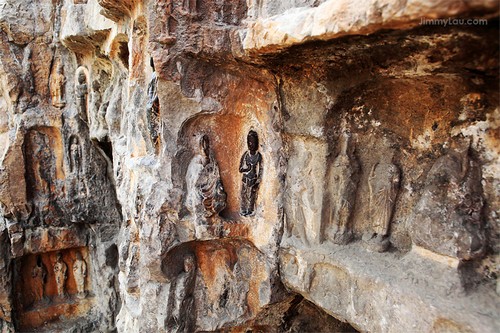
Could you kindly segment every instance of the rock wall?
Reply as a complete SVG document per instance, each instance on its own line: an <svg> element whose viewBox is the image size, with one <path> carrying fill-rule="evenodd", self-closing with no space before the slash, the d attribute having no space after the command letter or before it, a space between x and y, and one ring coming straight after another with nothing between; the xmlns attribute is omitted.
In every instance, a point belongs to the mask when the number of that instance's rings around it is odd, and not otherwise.
<svg viewBox="0 0 500 333"><path fill-rule="evenodd" d="M96 0L8 0L0 3L0 208L0 331L169 332L330 332L335 331L392 332L411 331L498 332L499 217L499 69L498 6L497 1L440 2L422 1L346 1L194 0L118 1Z"/></svg>

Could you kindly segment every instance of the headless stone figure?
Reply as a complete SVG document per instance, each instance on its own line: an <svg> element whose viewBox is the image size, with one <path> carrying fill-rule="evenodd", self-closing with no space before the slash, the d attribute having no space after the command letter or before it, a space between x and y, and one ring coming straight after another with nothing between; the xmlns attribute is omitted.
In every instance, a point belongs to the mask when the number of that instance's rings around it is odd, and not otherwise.
<svg viewBox="0 0 500 333"><path fill-rule="evenodd" d="M247 143L248 149L242 156L240 161L239 172L243 174L241 192L240 214L243 216L248 216L254 214L257 193L261 182L263 170L262 160L262 156L258 150L258 136L256 132L251 130L247 136Z"/></svg>
<svg viewBox="0 0 500 333"><path fill-rule="evenodd" d="M40 301L44 299L45 294L44 289L46 283L47 277L47 270L40 256L37 256L36 263L32 270L32 288L34 296L34 302Z"/></svg>
<svg viewBox="0 0 500 333"><path fill-rule="evenodd" d="M78 295L77 293L78 298L85 298L86 294L85 293L85 282L87 274L87 266L80 252L76 252L76 258L73 264L72 268L77 290Z"/></svg>
<svg viewBox="0 0 500 333"><path fill-rule="evenodd" d="M65 284L67 277L67 266L62 259L62 254L57 252L56 261L53 268L56 282L57 292L58 296L62 298L63 297L65 296Z"/></svg>

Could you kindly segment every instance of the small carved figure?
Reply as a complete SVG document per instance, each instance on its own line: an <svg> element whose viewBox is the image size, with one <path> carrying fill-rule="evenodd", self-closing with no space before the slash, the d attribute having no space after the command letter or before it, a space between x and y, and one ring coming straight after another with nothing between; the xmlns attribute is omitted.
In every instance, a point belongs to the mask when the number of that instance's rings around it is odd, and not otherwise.
<svg viewBox="0 0 500 333"><path fill-rule="evenodd" d="M148 101L146 109L147 119L151 137L154 146L158 149L160 137L160 108L159 99L157 91L157 87L158 81L157 74L155 70L153 59L150 59L150 64L153 70L148 88Z"/></svg>
<svg viewBox="0 0 500 333"><path fill-rule="evenodd" d="M65 293L65 284L67 277L67 266L65 262L63 261L61 253L57 253L56 257L56 261L53 268L56 282L57 292L59 297L64 297Z"/></svg>
<svg viewBox="0 0 500 333"><path fill-rule="evenodd" d="M76 252L76 258L73 264L72 268L78 294L76 295L80 298L85 298L85 282L87 274L87 266L80 252Z"/></svg>
<svg viewBox="0 0 500 333"><path fill-rule="evenodd" d="M87 122L88 100L87 102L88 92L87 78L85 73L82 69L78 74L78 82L76 86L76 92L78 100L78 107L80 118L86 122Z"/></svg>
<svg viewBox="0 0 500 333"><path fill-rule="evenodd" d="M186 200L186 207L191 213L199 218L203 217L208 218L213 216L225 208L226 202L226 195L220 177L218 165L210 149L209 139L207 135L203 135L200 141L199 153L194 156L189 164L186 176L187 193Z"/></svg>
<svg viewBox="0 0 500 333"><path fill-rule="evenodd" d="M168 312L166 322L167 329L170 331L179 333L184 332L193 332L194 314L194 292L196 281L196 267L195 258L191 255L187 255L184 259L182 272L177 277L171 284L170 289L168 305Z"/></svg>
<svg viewBox="0 0 500 333"><path fill-rule="evenodd" d="M58 61L53 72L50 77L50 88L52 103L52 105L58 108L63 108L66 103L64 100L64 86L66 82L66 79L64 75L62 62Z"/></svg>
<svg viewBox="0 0 500 333"><path fill-rule="evenodd" d="M74 136L73 136L70 141L69 153L70 159L70 172L75 173L78 175L82 171L81 168L81 157L82 157L80 144L79 143L78 137Z"/></svg>
<svg viewBox="0 0 500 333"><path fill-rule="evenodd" d="M97 114L102 102L101 89L101 85L99 81L97 80L92 81L90 97L92 107L89 108L89 112L90 118L89 120L91 125L95 126L96 119L99 115Z"/></svg>
<svg viewBox="0 0 500 333"><path fill-rule="evenodd" d="M263 174L262 156L258 150L259 143L258 139L258 135L255 131L250 130L247 136L247 142L248 150L242 156L240 161L239 172L243 173L241 193L240 214L243 216L248 216L254 213L257 194Z"/></svg>
<svg viewBox="0 0 500 333"><path fill-rule="evenodd" d="M370 199L369 203L370 207L370 215L372 230L373 231L369 237L372 244L372 248L378 252L383 252L387 250L390 244L388 236L396 198L399 190L400 178L400 170L395 164L386 161L382 161L373 165L368 181Z"/></svg>
<svg viewBox="0 0 500 333"><path fill-rule="evenodd" d="M344 133L342 139L340 152L333 162L331 167L328 171L328 178L329 197L330 205L326 205L325 208L330 210L327 213L326 225L323 232L323 241L326 237L336 244L346 244L350 241L352 234L350 222L355 202L360 169L359 164L349 143L350 137L350 133Z"/></svg>
<svg viewBox="0 0 500 333"><path fill-rule="evenodd" d="M45 285L47 281L47 270L45 266L42 261L41 256L38 255L36 259L36 263L32 270L32 288L34 295L34 302L43 300L45 293Z"/></svg>

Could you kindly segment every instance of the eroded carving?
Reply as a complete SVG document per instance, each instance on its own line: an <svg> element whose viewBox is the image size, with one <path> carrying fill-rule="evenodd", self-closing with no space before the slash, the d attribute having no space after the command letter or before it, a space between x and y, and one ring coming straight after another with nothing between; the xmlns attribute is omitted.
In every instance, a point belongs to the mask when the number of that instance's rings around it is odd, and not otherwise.
<svg viewBox="0 0 500 333"><path fill-rule="evenodd" d="M473 157L468 141L457 139L452 142L446 154L437 159L428 173L422 195L410 218L410 226L413 243L439 254L467 260L482 256L486 245L486 239L481 218L484 204L481 180L481 171L480 167Z"/></svg>
<svg viewBox="0 0 500 333"><path fill-rule="evenodd" d="M258 151L259 142L258 139L258 134L252 130L247 134L247 143L248 149L242 156L240 161L239 172L243 174L242 181L241 193L240 214L243 216L248 216L254 214L257 193L261 182L263 171L262 155Z"/></svg>
<svg viewBox="0 0 500 333"><path fill-rule="evenodd" d="M369 195L370 216L372 232L365 236L369 243L371 249L375 251L382 252L386 251L390 244L388 237L396 199L399 190L400 180L400 171L398 167L390 161L382 160L373 166L368 179Z"/></svg>
<svg viewBox="0 0 500 333"><path fill-rule="evenodd" d="M40 131L34 130L29 131L25 137L24 150L26 161L26 177L28 193L28 197L34 206L34 210L31 221L36 225L40 224L42 220L46 224L58 224L59 220L53 217L54 212L49 208L51 203L55 202L57 195L57 179L56 175L57 171L57 161L53 142L58 139L55 133L45 128Z"/></svg>
<svg viewBox="0 0 500 333"><path fill-rule="evenodd" d="M72 136L70 140L69 150L70 164L70 172L73 173L80 174L82 171L82 155L81 148L78 137L74 136Z"/></svg>
<svg viewBox="0 0 500 333"><path fill-rule="evenodd" d="M60 60L57 60L50 77L50 90L52 102L52 106L59 108L63 108L66 103L64 99L64 88L66 81L66 79L64 75L64 71L63 66Z"/></svg>
<svg viewBox="0 0 500 333"><path fill-rule="evenodd" d="M88 83L87 76L83 69L77 70L77 77L76 92L78 104L78 110L80 118L86 122L88 118L87 114L88 110Z"/></svg>
<svg viewBox="0 0 500 333"><path fill-rule="evenodd" d="M199 152L191 159L186 175L186 184L187 188L186 207L197 219L197 223L203 223L204 218L209 218L219 213L226 206L226 194L220 177L219 168L214 156L210 148L209 138L204 134L200 140Z"/></svg>
<svg viewBox="0 0 500 333"><path fill-rule="evenodd" d="M41 301L45 298L45 285L47 281L47 270L42 260L41 256L37 256L35 266L33 267L31 276L32 278L32 284L33 298L34 302Z"/></svg>
<svg viewBox="0 0 500 333"><path fill-rule="evenodd" d="M75 255L76 255L72 268L76 286L77 292L77 297L80 298L85 298L86 294L85 289L85 282L87 274L87 267L86 263L83 259L82 255L78 250Z"/></svg>
<svg viewBox="0 0 500 333"><path fill-rule="evenodd" d="M352 237L351 223L351 219L355 204L357 188L359 180L360 168L359 163L354 153L354 146L350 143L351 137L350 133L344 132L341 139L340 152L333 162L328 171L327 178L327 184L328 188L327 195L327 200L329 204L325 205L326 213L326 217L324 221L322 240L330 240L336 244L347 244Z"/></svg>
<svg viewBox="0 0 500 333"><path fill-rule="evenodd" d="M183 269L175 279L171 282L168 305L168 312L166 320L166 326L169 331L174 332L193 332L194 312L194 293L196 281L196 263L193 255L186 255L183 264Z"/></svg>
<svg viewBox="0 0 500 333"><path fill-rule="evenodd" d="M57 253L56 258L53 269L56 283L57 291L58 296L61 298L65 296L65 284L68 276L67 275L67 266L65 262L63 260L62 255L61 253Z"/></svg>

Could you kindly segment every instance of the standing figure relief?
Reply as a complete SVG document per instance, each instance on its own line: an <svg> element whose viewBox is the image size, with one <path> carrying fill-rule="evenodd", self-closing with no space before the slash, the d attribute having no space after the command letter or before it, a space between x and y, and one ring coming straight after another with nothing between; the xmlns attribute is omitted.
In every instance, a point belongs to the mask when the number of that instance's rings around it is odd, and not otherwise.
<svg viewBox="0 0 500 333"><path fill-rule="evenodd" d="M258 139L258 134L252 130L247 134L247 143L248 149L242 156L240 161L239 172L243 174L242 179L240 210L240 215L245 216L253 215L254 213L258 190L261 182L263 171L262 155L258 151L259 142Z"/></svg>
<svg viewBox="0 0 500 333"><path fill-rule="evenodd" d="M60 60L58 60L56 66L54 66L55 70L54 69L50 77L50 89L52 104L55 107L59 108L63 108L66 103L64 99L64 88L66 81L66 79L64 75L64 71L63 66Z"/></svg>
<svg viewBox="0 0 500 333"><path fill-rule="evenodd" d="M397 195L399 191L400 183L400 170L392 161L382 160L373 166L368 179L369 193L369 207L371 227L371 232L364 237L369 242L372 249L378 252L383 252L387 250L390 244L389 241L390 224L392 219Z"/></svg>
<svg viewBox="0 0 500 333"><path fill-rule="evenodd" d="M76 91L78 107L79 116L83 121L87 122L88 116L87 117L88 109L88 83L86 74L83 70L79 70L77 78Z"/></svg>
<svg viewBox="0 0 500 333"><path fill-rule="evenodd" d="M74 261L72 269L73 269L73 273L76 285L77 293L77 297L80 298L85 298L86 294L85 287L85 282L87 274L87 266L80 252L76 252L76 257Z"/></svg>
<svg viewBox="0 0 500 333"><path fill-rule="evenodd" d="M33 296L35 302L42 301L45 297L45 285L47 281L47 270L39 254L36 259L36 263L31 272Z"/></svg>
<svg viewBox="0 0 500 333"><path fill-rule="evenodd" d="M65 296L65 285L67 278L67 266L65 262L63 261L61 253L57 253L56 257L56 261L53 268L56 284L58 297L62 298L63 297Z"/></svg>
<svg viewBox="0 0 500 333"><path fill-rule="evenodd" d="M334 160L327 174L327 184L328 188L327 192L329 204L325 208L327 211L325 220L323 222L323 230L322 241L329 240L336 244L346 244L352 239L351 220L354 209L355 202L360 173L360 167L357 159L354 154L354 149L349 143L351 137L349 133L344 133L342 137L340 153Z"/></svg>

